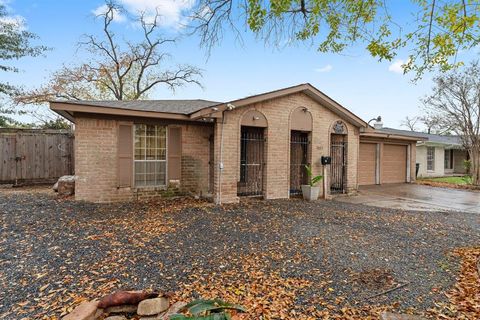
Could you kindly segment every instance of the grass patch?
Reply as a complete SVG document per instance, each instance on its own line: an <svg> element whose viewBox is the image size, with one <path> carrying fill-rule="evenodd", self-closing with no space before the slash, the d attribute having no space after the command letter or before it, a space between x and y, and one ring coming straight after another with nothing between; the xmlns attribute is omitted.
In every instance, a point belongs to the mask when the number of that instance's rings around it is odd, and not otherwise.
<svg viewBox="0 0 480 320"><path fill-rule="evenodd" d="M436 182L440 182L453 184L460 185L464 185L468 184L466 179L463 177L451 176L453 177L447 177L429 178L425 178L421 180L423 180Z"/></svg>

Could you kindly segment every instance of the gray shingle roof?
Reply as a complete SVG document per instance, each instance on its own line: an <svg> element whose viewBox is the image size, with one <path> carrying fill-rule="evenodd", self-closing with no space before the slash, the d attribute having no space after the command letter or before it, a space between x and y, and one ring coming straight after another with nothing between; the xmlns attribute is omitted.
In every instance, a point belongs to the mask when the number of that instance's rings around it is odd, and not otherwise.
<svg viewBox="0 0 480 320"><path fill-rule="evenodd" d="M399 134L409 136L418 137L418 136L429 139L426 141L428 142L438 143L442 144L456 146L462 146L461 137L456 135L445 135L431 134L420 132L405 130L396 129L390 128L384 128L380 129L377 129L377 131L394 134Z"/></svg>
<svg viewBox="0 0 480 320"><path fill-rule="evenodd" d="M102 107L121 109L145 111L172 113L188 115L204 108L211 107L220 104L219 102L197 99L193 100L147 100L125 101L65 101L65 103Z"/></svg>

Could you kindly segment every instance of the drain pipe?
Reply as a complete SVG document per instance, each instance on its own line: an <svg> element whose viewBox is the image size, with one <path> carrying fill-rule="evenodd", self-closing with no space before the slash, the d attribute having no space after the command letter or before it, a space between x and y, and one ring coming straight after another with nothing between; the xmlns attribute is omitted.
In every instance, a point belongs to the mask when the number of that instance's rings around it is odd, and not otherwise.
<svg viewBox="0 0 480 320"><path fill-rule="evenodd" d="M223 148L224 134L225 114L226 111L230 111L236 108L237 107L232 104L228 103L225 110L222 111L222 126L221 131L220 152L220 160L219 167L218 186L219 189L218 192L217 204L221 204L222 202L222 173L224 168L223 157Z"/></svg>

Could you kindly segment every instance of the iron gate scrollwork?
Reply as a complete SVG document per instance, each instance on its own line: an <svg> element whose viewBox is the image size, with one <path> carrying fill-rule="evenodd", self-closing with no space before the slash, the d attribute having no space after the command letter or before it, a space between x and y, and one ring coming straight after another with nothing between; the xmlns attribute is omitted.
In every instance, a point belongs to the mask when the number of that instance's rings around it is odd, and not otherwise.
<svg viewBox="0 0 480 320"><path fill-rule="evenodd" d="M347 175L347 148L346 135L340 134L331 134L331 148L330 152L331 156L330 175L330 189L332 194L345 193L346 189Z"/></svg>
<svg viewBox="0 0 480 320"><path fill-rule="evenodd" d="M242 127L241 132L241 143L240 166L240 180L237 185L237 196L259 196L263 195L263 180L264 158L264 128L246 127Z"/></svg>
<svg viewBox="0 0 480 320"><path fill-rule="evenodd" d="M308 133L299 131L292 131L291 134L290 157L290 194L293 195L301 193L301 185L307 184L308 178L305 166L308 165L308 147L309 143L308 138Z"/></svg>

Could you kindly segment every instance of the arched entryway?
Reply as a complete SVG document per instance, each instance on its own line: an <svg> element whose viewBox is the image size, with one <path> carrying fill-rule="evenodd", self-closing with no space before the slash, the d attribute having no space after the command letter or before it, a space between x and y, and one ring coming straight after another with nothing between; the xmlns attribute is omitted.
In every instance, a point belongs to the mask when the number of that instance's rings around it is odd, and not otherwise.
<svg viewBox="0 0 480 320"><path fill-rule="evenodd" d="M312 116L308 109L303 107L301 107L293 110L290 119L290 179L289 194L293 195L301 193L301 185L308 184L308 178L305 166L310 164L310 139L312 128Z"/></svg>
<svg viewBox="0 0 480 320"><path fill-rule="evenodd" d="M267 127L267 121L264 115L260 112L256 110L250 110L244 114L241 120L240 145L240 173L239 180L237 184L237 196L262 196L264 191L265 157L265 131Z"/></svg>
<svg viewBox="0 0 480 320"><path fill-rule="evenodd" d="M347 155L348 145L347 141L348 133L346 124L343 121L339 120L333 123L330 133L330 154L331 158L330 173L330 192L333 194L337 194L346 193L347 179L348 156Z"/></svg>

